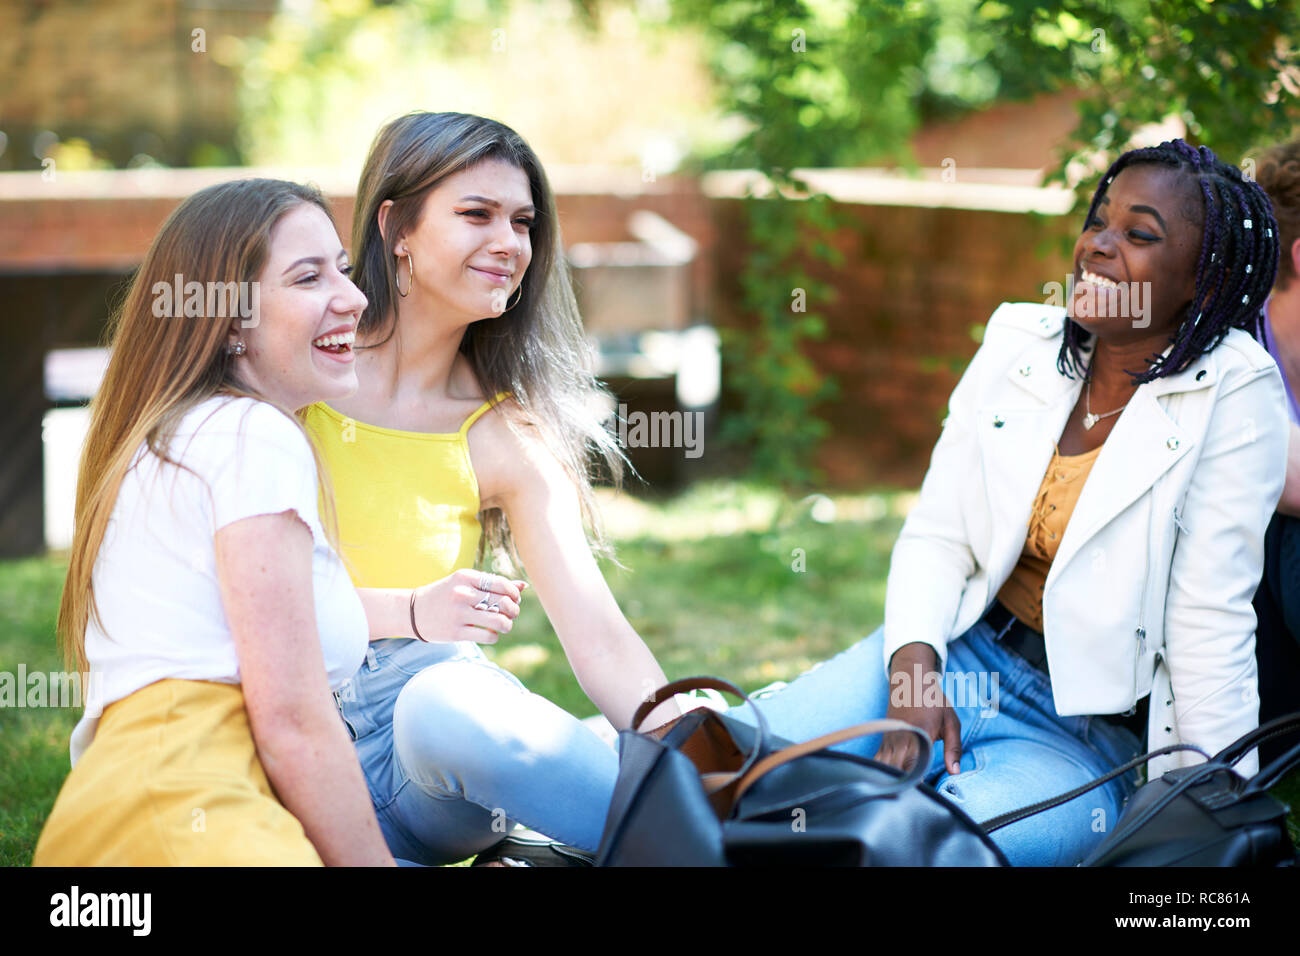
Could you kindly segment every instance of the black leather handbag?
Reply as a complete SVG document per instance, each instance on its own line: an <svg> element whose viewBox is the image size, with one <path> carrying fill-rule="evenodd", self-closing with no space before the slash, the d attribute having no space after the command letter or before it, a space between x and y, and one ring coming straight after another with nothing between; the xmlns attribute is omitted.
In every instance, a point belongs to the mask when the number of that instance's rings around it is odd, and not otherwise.
<svg viewBox="0 0 1300 956"><path fill-rule="evenodd" d="M669 683L638 709L631 730L621 732L619 775L597 857L599 866L751 866L758 865L927 866L1006 866L1005 856L972 819L921 780L930 761L931 741L923 731L897 720L877 720L793 746L771 736L759 708L735 686L715 678L693 678ZM667 696L698 688L727 691L745 700L758 716L754 727L704 707L690 712L670 724L662 734L639 734L636 729L652 709ZM915 733L922 743L921 754L908 774L878 762L826 749L859 736L898 730Z"/></svg>
<svg viewBox="0 0 1300 956"><path fill-rule="evenodd" d="M1300 762L1300 743L1293 746L1247 780L1232 769L1235 763L1265 740L1288 735L1300 726L1300 712L1265 723L1198 765L1176 769L1141 787L1128 801L1114 829L1083 862L1082 866L1180 866L1265 867L1297 865L1297 852L1287 829L1288 807L1266 791ZM982 825L986 834L1087 792L1159 755L1185 749L1205 753L1190 745L1173 745L1134 759L1089 784L1059 796L985 821Z"/></svg>

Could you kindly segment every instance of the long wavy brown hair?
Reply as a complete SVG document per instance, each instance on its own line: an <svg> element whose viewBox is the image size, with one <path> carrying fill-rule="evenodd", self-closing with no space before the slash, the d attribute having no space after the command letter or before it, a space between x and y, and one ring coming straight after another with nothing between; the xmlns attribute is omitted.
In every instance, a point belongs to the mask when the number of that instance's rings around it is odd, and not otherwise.
<svg viewBox="0 0 1300 956"><path fill-rule="evenodd" d="M355 281L370 302L359 323L359 336L375 347L389 341L401 321L394 247L399 237L417 226L425 199L445 178L487 160L502 160L522 170L529 182L536 216L531 234L532 259L522 281L518 299L507 314L474 322L466 329L460 348L486 397L509 391L527 423L534 424L577 486L587 530L596 549L608 553L592 491L592 465L600 466L618 486L626 459L596 410L606 404L609 396L594 376L591 350L585 338L562 247L554 197L539 159L522 137L500 122L469 114L415 112L392 121L380 130L371 148L357 190L352 242ZM497 508L481 513L484 535L480 542L480 560L486 550L503 551L518 563L506 519ZM378 228L378 208L390 199L385 236Z"/></svg>
<svg viewBox="0 0 1300 956"><path fill-rule="evenodd" d="M334 222L324 197L312 187L271 179L250 179L210 186L183 201L166 220L110 320L104 338L112 353L101 385L90 405L91 421L79 464L73 542L57 623L59 644L70 666L86 671L85 633L90 617L103 630L94 592L93 569L126 472L142 444L163 462L185 468L168 454L177 427L189 410L217 395L267 400L238 378L234 358L226 353L231 317L159 317L154 314L155 284L171 285L176 275L205 284L256 281L268 257L271 230L284 215L305 202L316 205ZM273 404L298 426L312 447L326 510L325 531L337 550L337 524L329 480L313 441L294 411Z"/></svg>

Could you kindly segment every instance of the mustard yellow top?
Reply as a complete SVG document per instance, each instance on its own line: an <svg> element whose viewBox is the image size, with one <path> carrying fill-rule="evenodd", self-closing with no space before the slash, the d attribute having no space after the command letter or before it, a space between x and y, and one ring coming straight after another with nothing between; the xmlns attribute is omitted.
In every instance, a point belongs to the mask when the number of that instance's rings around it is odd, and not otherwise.
<svg viewBox="0 0 1300 956"><path fill-rule="evenodd" d="M333 485L338 517L340 549L350 566L356 587L413 588L447 576L454 570L474 566L481 536L479 487L470 459L467 437L470 428L503 394L477 408L455 433L421 433L385 428L349 419L322 402L306 410L304 422L318 444Z"/></svg>
<svg viewBox="0 0 1300 956"><path fill-rule="evenodd" d="M998 600L1019 619L1041 633L1043 629L1042 604L1045 581L1077 501L1102 445L1091 451L1079 455L1063 456L1056 452L1050 462L1036 498L1029 522L1025 547L1019 561L997 596Z"/></svg>

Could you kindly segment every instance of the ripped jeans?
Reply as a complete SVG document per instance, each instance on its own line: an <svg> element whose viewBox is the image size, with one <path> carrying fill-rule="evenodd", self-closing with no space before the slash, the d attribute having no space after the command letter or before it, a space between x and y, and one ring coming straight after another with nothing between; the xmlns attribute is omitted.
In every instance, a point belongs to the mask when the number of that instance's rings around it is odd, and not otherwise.
<svg viewBox="0 0 1300 956"><path fill-rule="evenodd" d="M982 620L949 644L943 687L961 723L961 773L947 774L941 742L936 742L925 780L979 822L1085 784L1142 752L1140 741L1128 730L1097 716L1057 716L1048 676L1016 653L996 642L992 628ZM891 688L883 661L883 629L777 690L755 695L773 734L796 742L885 716ZM1124 803L1136 788L1137 770L1064 804L1005 827L990 835L1014 866L1071 866L1081 861L1116 824ZM865 757L873 757L881 742L880 734L853 740L832 748ZM729 715L752 724L748 707L730 709Z"/></svg>

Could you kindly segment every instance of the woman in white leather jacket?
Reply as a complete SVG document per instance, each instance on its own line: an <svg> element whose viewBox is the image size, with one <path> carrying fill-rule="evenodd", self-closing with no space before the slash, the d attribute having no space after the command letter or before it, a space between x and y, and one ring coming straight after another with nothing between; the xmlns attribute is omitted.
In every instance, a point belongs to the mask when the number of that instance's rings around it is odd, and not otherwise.
<svg viewBox="0 0 1300 956"><path fill-rule="evenodd" d="M1277 228L1264 192L1206 150L1175 141L1123 154L1099 184L1074 253L1073 285L1066 308L1011 302L995 311L979 350L950 399L949 414L918 498L893 551L882 630L762 701L775 733L800 740L885 714L919 726L937 742L927 780L979 821L1084 784L1143 750L1181 741L1213 753L1258 724L1252 596L1261 575L1263 534L1282 490L1287 448L1285 405L1277 366L1252 336L1277 268ZM993 837L1015 865L1073 865L1109 831L1137 781L1134 773L1038 816L997 830ZM897 733L857 740L843 749L907 768L919 754L915 736ZM1150 776L1201 757L1185 752L1151 761ZM1238 769L1254 772L1253 752Z"/></svg>

